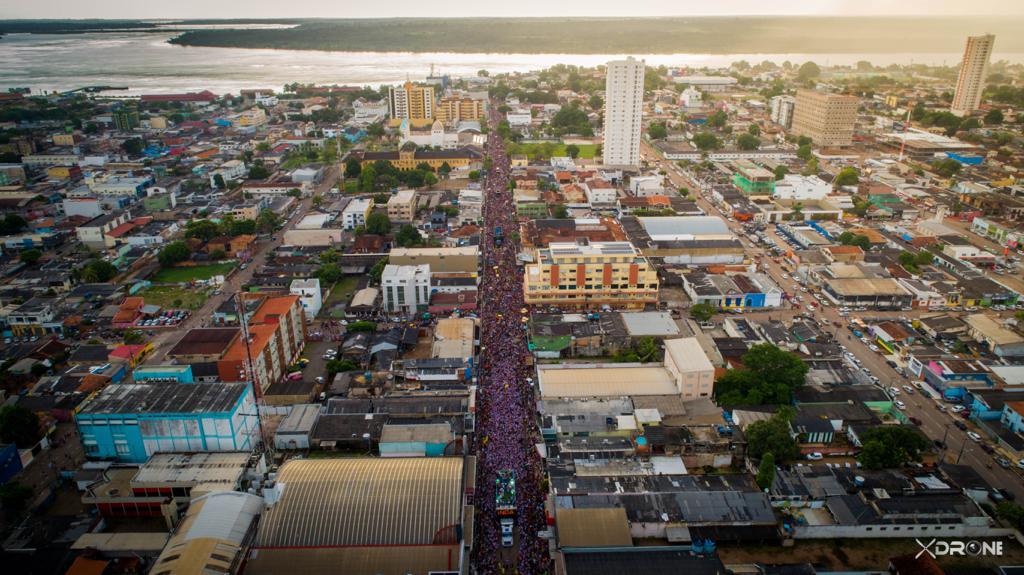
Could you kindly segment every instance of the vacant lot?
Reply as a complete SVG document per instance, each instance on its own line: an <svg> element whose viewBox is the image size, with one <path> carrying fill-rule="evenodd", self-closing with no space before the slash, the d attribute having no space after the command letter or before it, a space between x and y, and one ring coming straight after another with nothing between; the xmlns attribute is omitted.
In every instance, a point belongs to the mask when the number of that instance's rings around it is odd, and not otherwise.
<svg viewBox="0 0 1024 575"><path fill-rule="evenodd" d="M196 310L204 304L208 297L205 290L188 289L170 286L154 286L142 291L138 295L142 296L147 304L152 304L167 308L182 308L192 310Z"/></svg>
<svg viewBox="0 0 1024 575"><path fill-rule="evenodd" d="M168 268L162 269L153 277L152 281L159 283L167 283L186 282L194 280L206 280L218 275L225 275L236 266L236 262L224 262L220 263L197 266Z"/></svg>

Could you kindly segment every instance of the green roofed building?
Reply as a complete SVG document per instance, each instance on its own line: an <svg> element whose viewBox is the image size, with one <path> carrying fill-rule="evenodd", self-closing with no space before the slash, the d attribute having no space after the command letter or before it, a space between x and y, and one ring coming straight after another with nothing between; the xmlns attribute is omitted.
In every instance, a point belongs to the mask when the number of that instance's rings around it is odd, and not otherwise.
<svg viewBox="0 0 1024 575"><path fill-rule="evenodd" d="M774 173L748 160L740 160L733 163L736 170L733 176L733 184L739 189L748 195L757 196L770 196L774 194L775 188L775 180Z"/></svg>

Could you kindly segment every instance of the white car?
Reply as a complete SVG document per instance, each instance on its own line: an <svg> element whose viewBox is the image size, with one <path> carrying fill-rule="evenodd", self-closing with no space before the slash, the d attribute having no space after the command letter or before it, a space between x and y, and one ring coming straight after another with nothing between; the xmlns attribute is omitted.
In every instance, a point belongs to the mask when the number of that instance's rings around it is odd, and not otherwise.
<svg viewBox="0 0 1024 575"><path fill-rule="evenodd" d="M814 452L806 455L806 459L808 460L815 461L819 461L823 459L823 454L819 452Z"/></svg>
<svg viewBox="0 0 1024 575"><path fill-rule="evenodd" d="M890 394L894 397L899 396L901 393L900 389L894 386L889 388L889 390Z"/></svg>
<svg viewBox="0 0 1024 575"><path fill-rule="evenodd" d="M909 394L913 394L914 392L914 388L908 385L905 385L901 388Z"/></svg>
<svg viewBox="0 0 1024 575"><path fill-rule="evenodd" d="M879 352L880 348L877 346L873 344L871 344L870 343L869 348L872 352Z"/></svg>
<svg viewBox="0 0 1024 575"><path fill-rule="evenodd" d="M788 280L789 278L790 277L786 274L781 274L781 278L784 280Z"/></svg>
<svg viewBox="0 0 1024 575"><path fill-rule="evenodd" d="M966 407L962 405L955 405L950 408L953 413L957 413L958 414L963 412L966 411Z"/></svg>
<svg viewBox="0 0 1024 575"><path fill-rule="evenodd" d="M967 435L971 440L975 442L980 443L982 442L982 437L977 433L973 431L969 431L968 430Z"/></svg>
<svg viewBox="0 0 1024 575"><path fill-rule="evenodd" d="M899 410L906 410L906 404L899 400L895 400L894 403Z"/></svg>

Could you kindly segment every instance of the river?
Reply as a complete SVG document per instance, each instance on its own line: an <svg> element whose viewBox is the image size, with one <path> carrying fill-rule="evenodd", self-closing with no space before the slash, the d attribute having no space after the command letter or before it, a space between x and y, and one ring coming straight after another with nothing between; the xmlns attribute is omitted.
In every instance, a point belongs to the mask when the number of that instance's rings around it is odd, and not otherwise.
<svg viewBox="0 0 1024 575"><path fill-rule="evenodd" d="M166 42L175 32L118 32L64 35L12 34L0 39L0 88L29 87L34 93L99 85L128 87L121 95L209 90L219 94L236 93L243 88L279 88L291 82L374 86L427 77L432 64L437 71L453 76L475 75L481 68L493 73L538 70L559 63L593 67L624 55L530 54L497 54L338 52L172 46ZM768 60L780 64L787 60L798 64L811 59L820 64L851 64L863 59L879 65L919 63L930 64L956 64L961 53L876 54L699 54L639 55L651 65L686 66L725 66L740 59L753 63ZM992 58L1024 63L1024 54L995 54Z"/></svg>

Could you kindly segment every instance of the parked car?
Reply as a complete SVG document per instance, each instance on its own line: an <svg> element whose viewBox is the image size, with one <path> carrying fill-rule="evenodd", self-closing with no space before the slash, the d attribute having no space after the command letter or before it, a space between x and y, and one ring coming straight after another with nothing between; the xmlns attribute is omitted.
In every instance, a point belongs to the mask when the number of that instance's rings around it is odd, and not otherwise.
<svg viewBox="0 0 1024 575"><path fill-rule="evenodd" d="M901 388L909 394L913 394L914 392L914 388L908 385L905 385Z"/></svg>
<svg viewBox="0 0 1024 575"><path fill-rule="evenodd" d="M951 411L954 413L960 413L965 411L966 407L958 404L951 407Z"/></svg>
<svg viewBox="0 0 1024 575"><path fill-rule="evenodd" d="M922 421L918 418L914 417L909 417L909 421L913 424L918 426L922 425Z"/></svg>
<svg viewBox="0 0 1024 575"><path fill-rule="evenodd" d="M977 433L973 431L967 431L967 436L973 441L980 443L982 442L982 437Z"/></svg>
<svg viewBox="0 0 1024 575"><path fill-rule="evenodd" d="M806 459L809 460L814 461L818 461L823 459L823 454L819 452L814 452L806 455Z"/></svg>
<svg viewBox="0 0 1024 575"><path fill-rule="evenodd" d="M907 407L906 404L899 400L895 400L894 403L899 410L906 410Z"/></svg>
<svg viewBox="0 0 1024 575"><path fill-rule="evenodd" d="M995 457L995 462L1005 469L1009 469L1013 464L1007 459L1003 457Z"/></svg>
<svg viewBox="0 0 1024 575"><path fill-rule="evenodd" d="M967 427L966 423L960 420L956 420L955 422L954 420L954 425L959 429L963 431L967 431L968 427Z"/></svg>

